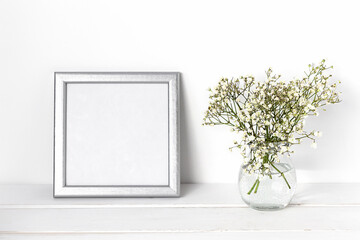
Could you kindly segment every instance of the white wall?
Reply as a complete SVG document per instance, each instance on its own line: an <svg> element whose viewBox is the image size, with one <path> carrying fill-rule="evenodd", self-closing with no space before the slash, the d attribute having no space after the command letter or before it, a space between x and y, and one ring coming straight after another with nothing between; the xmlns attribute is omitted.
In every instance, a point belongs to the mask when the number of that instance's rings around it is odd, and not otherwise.
<svg viewBox="0 0 360 240"><path fill-rule="evenodd" d="M342 81L343 101L340 105L331 106L327 112L307 121L307 127L314 127L324 132L323 138L319 140L317 150L311 149L307 143L299 148L293 158L297 167L299 182L360 182L359 168L360 100L357 96L360 92L359 70L360 42L358 3L354 1L316 1L312 0L290 1L204 1L134 0L119 1L101 0L35 1L0 0L0 183L52 183L53 93L53 71L182 71L181 153L183 182L235 182L241 158L237 152L231 153L227 150L234 138L227 128L201 127L203 113L207 106L208 96L207 88L214 85L221 76L238 76L242 74L252 74L261 79L268 66L287 77L300 76L308 63L317 62L324 58L335 67L333 75Z"/></svg>

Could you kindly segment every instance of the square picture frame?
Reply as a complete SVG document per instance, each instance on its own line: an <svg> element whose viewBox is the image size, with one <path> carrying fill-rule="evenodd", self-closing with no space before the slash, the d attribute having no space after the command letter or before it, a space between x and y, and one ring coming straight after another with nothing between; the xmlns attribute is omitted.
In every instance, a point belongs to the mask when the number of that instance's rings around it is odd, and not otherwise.
<svg viewBox="0 0 360 240"><path fill-rule="evenodd" d="M61 197L178 197L180 193L180 174L179 95L180 73L176 72L113 72L109 73L91 72L54 72L54 161L53 192L54 198Z"/></svg>

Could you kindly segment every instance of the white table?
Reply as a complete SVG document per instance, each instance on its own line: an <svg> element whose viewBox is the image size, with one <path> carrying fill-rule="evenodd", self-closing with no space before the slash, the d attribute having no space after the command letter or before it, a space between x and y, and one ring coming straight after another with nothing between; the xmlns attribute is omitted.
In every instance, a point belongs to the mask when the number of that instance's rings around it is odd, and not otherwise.
<svg viewBox="0 0 360 240"><path fill-rule="evenodd" d="M51 185L0 185L0 239L122 239L238 239L242 238L251 239L326 239L360 239L360 184L299 184L296 195L289 207L281 211L269 212L261 212L250 209L243 203L237 190L237 186L232 184L183 184L182 189L182 198L128 198L118 199L112 198L98 199L53 199Z"/></svg>

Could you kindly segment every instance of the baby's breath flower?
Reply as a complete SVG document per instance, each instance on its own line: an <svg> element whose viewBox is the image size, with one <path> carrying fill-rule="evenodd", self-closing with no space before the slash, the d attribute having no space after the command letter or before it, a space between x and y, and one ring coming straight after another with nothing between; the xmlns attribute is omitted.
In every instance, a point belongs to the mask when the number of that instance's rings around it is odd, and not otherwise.
<svg viewBox="0 0 360 240"><path fill-rule="evenodd" d="M317 147L317 143L315 142L314 141L311 145L312 148L316 149Z"/></svg>
<svg viewBox="0 0 360 240"><path fill-rule="evenodd" d="M322 135L322 132L318 131L315 131L314 134L314 136L319 137L323 136Z"/></svg>
<svg viewBox="0 0 360 240"><path fill-rule="evenodd" d="M229 125L232 132L239 132L243 134L240 142L234 141L234 147L229 148L230 152L235 147L240 150L245 162L249 166L245 169L247 174L270 175L273 170L271 164L280 162L279 154L292 154L291 146L298 144L304 139L308 138L312 140L311 147L316 148L315 137L319 137L323 134L318 131L308 131L304 130L305 120L308 116L317 116L320 108L325 110L324 106L340 102L340 93L336 91L337 83L330 83L331 74L324 73L332 67L327 67L323 59L318 65L310 64L306 76L288 81L281 79L281 75L275 75L270 67L266 72L266 78L264 82L256 81L252 75L242 76L238 78L222 78L214 88L209 88L210 99L209 106L205 114L203 125ZM250 147L252 153L249 158L245 146Z"/></svg>

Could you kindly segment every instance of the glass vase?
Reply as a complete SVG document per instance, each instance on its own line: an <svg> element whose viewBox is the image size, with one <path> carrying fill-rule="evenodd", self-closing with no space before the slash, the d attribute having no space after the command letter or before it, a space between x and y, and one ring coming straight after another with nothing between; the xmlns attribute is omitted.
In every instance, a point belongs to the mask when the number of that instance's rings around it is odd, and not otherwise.
<svg viewBox="0 0 360 240"><path fill-rule="evenodd" d="M239 175L238 183L238 187L242 198L245 203L252 208L258 210L277 210L285 208L290 202L294 195L297 183L296 174L294 167L290 158L287 154L283 155L279 154L279 162L273 162L269 167L269 171L265 174L250 173L247 169L249 164L242 164ZM250 158L254 151L255 150L249 150Z"/></svg>

